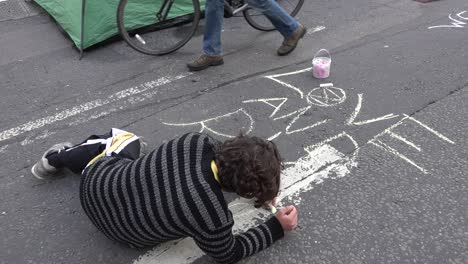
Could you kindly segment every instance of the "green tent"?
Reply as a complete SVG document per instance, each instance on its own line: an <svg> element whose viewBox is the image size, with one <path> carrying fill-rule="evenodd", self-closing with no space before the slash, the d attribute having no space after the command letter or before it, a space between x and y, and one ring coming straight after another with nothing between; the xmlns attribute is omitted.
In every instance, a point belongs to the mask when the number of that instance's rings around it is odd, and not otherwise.
<svg viewBox="0 0 468 264"><path fill-rule="evenodd" d="M116 16L119 0L34 0L51 15L70 37L78 49L82 52L87 48L119 34L117 26L117 21ZM155 13L163 0L133 0L131 5L126 8L125 17L126 28L138 28L156 23ZM186 15L193 12L192 0L176 0L171 9L169 16L171 18ZM200 8L204 9L205 0L200 0Z"/></svg>

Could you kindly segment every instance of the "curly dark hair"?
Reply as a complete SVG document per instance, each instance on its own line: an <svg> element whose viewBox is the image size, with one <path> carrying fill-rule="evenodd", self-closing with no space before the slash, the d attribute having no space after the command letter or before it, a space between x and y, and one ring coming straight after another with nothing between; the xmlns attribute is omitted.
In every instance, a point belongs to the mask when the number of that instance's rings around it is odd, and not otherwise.
<svg viewBox="0 0 468 264"><path fill-rule="evenodd" d="M241 132L237 137L226 141L220 145L216 152L215 160L218 165L220 183L225 191L237 193L240 196L246 198L256 198L255 206L258 207L273 199L278 195L280 184L280 172L283 167L281 158L277 148L273 142L254 136L249 136L245 135Z"/></svg>

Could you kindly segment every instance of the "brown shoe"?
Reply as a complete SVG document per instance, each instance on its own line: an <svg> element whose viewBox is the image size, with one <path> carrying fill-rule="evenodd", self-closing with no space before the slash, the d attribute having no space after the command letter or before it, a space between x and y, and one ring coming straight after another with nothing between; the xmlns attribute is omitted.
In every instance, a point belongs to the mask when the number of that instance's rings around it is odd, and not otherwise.
<svg viewBox="0 0 468 264"><path fill-rule="evenodd" d="M296 47L300 39L305 35L307 31L305 27L301 24L298 29L288 38L284 40L282 44L277 51L278 56L283 56L288 54L292 52Z"/></svg>
<svg viewBox="0 0 468 264"><path fill-rule="evenodd" d="M187 64L187 68L188 67L190 71L199 71L207 68L211 66L216 66L221 65L224 63L223 58L222 56L210 56L203 54L193 61Z"/></svg>

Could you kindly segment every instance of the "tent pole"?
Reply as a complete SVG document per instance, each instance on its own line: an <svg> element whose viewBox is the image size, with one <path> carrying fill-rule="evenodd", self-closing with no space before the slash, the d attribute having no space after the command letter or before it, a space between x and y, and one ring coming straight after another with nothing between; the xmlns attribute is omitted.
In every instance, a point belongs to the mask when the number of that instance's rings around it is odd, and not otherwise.
<svg viewBox="0 0 468 264"><path fill-rule="evenodd" d="M84 30L85 18L85 14L86 0L82 0L81 25L81 30L80 51L80 55L79 59L81 60L83 56L84 44Z"/></svg>

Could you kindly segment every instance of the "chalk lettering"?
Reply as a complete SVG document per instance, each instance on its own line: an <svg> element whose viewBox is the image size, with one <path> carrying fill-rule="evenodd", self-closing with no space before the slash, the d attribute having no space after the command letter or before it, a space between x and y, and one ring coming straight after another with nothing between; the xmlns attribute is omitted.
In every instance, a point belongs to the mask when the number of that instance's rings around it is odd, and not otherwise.
<svg viewBox="0 0 468 264"><path fill-rule="evenodd" d="M467 24L468 23L460 20L464 20L468 21L468 17L462 16L468 11L462 11L462 12L455 14L456 18L455 19L451 13L450 15L449 13L448 18L452 21L450 25L440 25L428 27L428 29L441 28L464 28Z"/></svg>

